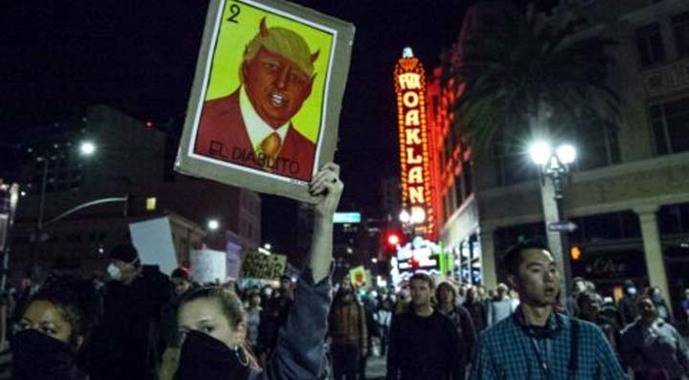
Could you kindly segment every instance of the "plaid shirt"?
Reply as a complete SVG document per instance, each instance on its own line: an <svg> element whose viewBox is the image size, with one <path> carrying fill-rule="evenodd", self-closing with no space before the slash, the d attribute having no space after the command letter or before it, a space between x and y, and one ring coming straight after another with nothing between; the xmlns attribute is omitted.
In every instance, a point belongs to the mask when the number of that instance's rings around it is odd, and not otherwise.
<svg viewBox="0 0 689 380"><path fill-rule="evenodd" d="M531 338L524 330L515 316L505 319L482 333L480 339L478 351L471 370L470 380L513 379L553 380L586 379L627 379L605 337L598 327L591 323L579 320L578 345L578 363L575 375L568 377L572 334L572 318L561 314L549 317L548 330L560 329L547 338ZM561 326L557 327L558 321Z"/></svg>

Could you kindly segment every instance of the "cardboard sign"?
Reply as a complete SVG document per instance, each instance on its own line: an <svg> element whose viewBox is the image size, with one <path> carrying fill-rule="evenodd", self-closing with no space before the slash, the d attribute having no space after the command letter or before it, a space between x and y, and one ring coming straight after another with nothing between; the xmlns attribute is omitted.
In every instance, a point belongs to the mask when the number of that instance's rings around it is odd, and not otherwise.
<svg viewBox="0 0 689 380"><path fill-rule="evenodd" d="M370 284L370 275L367 271L363 266L358 266L350 269L349 274L351 284L355 287L364 287Z"/></svg>
<svg viewBox="0 0 689 380"><path fill-rule="evenodd" d="M130 223L129 227L133 245L136 247L142 264L158 265L162 273L170 275L174 269L178 267L176 251L175 251L169 218L163 217L135 223Z"/></svg>
<svg viewBox="0 0 689 380"><path fill-rule="evenodd" d="M353 25L298 5L276 0L232 0L211 0L209 9L175 170L188 175L201 177L266 193L278 194L304 201L316 202L308 191L308 183L320 167L334 158L340 109L349 66L354 30Z"/></svg>
<svg viewBox="0 0 689 380"><path fill-rule="evenodd" d="M286 263L286 256L273 254L267 255L260 253L253 253L245 256L242 263L241 272L242 272L241 276L245 278L277 279L284 274Z"/></svg>
<svg viewBox="0 0 689 380"><path fill-rule="evenodd" d="M208 249L202 249L200 250L192 250L190 253L190 266L192 278L195 282L203 284L212 283L221 283L225 282L227 276L226 261L226 252Z"/></svg>

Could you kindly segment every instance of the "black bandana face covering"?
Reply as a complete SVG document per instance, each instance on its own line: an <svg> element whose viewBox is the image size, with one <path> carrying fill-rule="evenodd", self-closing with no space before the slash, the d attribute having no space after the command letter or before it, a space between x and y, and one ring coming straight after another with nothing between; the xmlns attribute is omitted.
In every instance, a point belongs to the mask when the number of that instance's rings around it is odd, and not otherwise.
<svg viewBox="0 0 689 380"><path fill-rule="evenodd" d="M195 380L199 379L212 380L243 380L248 378L250 373L249 366L242 364L237 352L229 348L222 342L206 334L200 332L192 331L187 333L181 348L178 370L176 374L176 380Z"/></svg>
<svg viewBox="0 0 689 380"><path fill-rule="evenodd" d="M34 330L25 330L14 335L11 340L11 349L13 357L13 379L20 380L40 380L44 379L63 380L82 379L86 377L75 366L75 356L70 346L66 343Z"/></svg>

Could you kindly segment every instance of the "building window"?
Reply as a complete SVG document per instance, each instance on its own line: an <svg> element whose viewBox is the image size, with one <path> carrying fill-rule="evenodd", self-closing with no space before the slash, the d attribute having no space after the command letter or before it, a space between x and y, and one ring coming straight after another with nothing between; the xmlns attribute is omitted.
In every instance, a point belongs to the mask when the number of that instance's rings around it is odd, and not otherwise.
<svg viewBox="0 0 689 380"><path fill-rule="evenodd" d="M659 23L654 23L638 29L636 32L637 46L639 51L641 67L645 67L665 61L665 54L661 32Z"/></svg>
<svg viewBox="0 0 689 380"><path fill-rule="evenodd" d="M577 141L578 149L582 152L578 156L575 167L579 170L587 170L610 165L615 164L620 162L620 155L617 130L611 125L600 120L589 120L591 121L581 123L577 130Z"/></svg>
<svg viewBox="0 0 689 380"><path fill-rule="evenodd" d="M676 44L679 57L689 56L689 12L685 12L672 17L671 21Z"/></svg>
<svg viewBox="0 0 689 380"><path fill-rule="evenodd" d="M651 121L656 149L657 154L662 155L676 153L689 150L689 96L681 99L669 102L659 104L651 105L650 110Z"/></svg>
<svg viewBox="0 0 689 380"><path fill-rule="evenodd" d="M152 211L156 210L157 202L157 198L155 197L147 197L146 200L146 210L148 211Z"/></svg>

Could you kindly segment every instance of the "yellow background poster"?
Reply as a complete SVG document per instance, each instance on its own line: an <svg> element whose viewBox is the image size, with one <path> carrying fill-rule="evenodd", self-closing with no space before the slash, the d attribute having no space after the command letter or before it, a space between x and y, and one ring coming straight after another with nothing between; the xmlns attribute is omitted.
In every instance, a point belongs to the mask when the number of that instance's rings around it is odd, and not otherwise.
<svg viewBox="0 0 689 380"><path fill-rule="evenodd" d="M268 28L275 27L281 27L291 30L304 38L312 52L319 52L318 58L314 63L314 70L316 74L311 95L307 98L302 107L292 120L294 127L306 137L313 142L317 140L322 120L321 110L324 104L325 85L333 40L333 35L327 32L282 16L259 9L245 3L226 1L220 23L220 28L214 49L211 54L212 63L209 82L204 99L209 100L226 96L234 92L240 85L239 76L244 50L248 42L258 33L261 19L265 17Z"/></svg>

